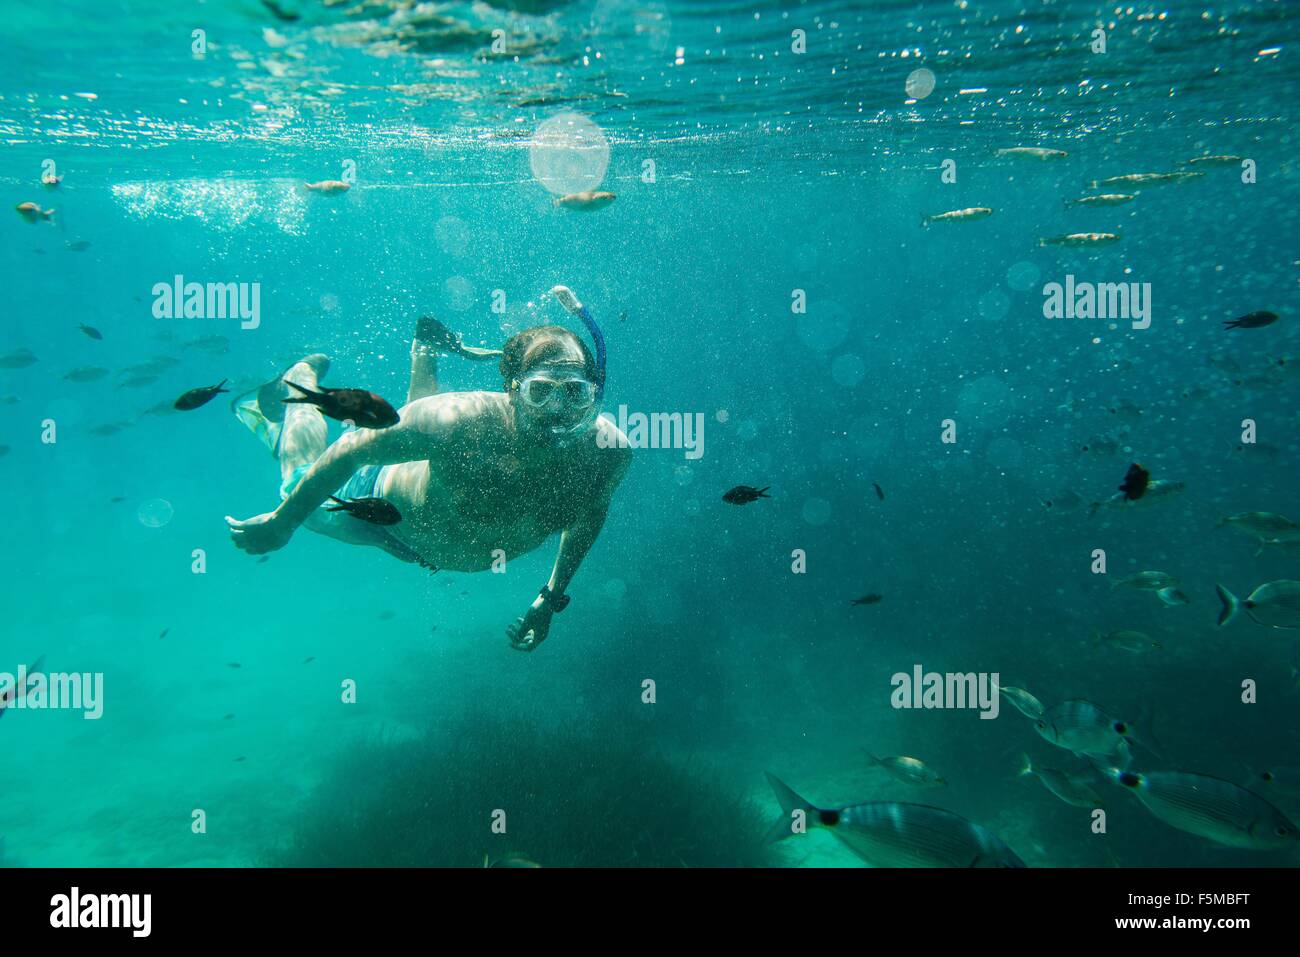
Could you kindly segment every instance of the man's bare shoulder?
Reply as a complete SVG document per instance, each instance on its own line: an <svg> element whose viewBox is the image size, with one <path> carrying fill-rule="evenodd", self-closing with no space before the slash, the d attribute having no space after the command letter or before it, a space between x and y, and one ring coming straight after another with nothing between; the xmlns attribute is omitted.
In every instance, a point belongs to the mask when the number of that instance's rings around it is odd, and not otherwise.
<svg viewBox="0 0 1300 957"><path fill-rule="evenodd" d="M419 399L406 405L400 411L401 425L432 434L449 435L475 431L483 427L495 427L503 421L508 407L508 398L504 393L481 391L467 392L447 392Z"/></svg>

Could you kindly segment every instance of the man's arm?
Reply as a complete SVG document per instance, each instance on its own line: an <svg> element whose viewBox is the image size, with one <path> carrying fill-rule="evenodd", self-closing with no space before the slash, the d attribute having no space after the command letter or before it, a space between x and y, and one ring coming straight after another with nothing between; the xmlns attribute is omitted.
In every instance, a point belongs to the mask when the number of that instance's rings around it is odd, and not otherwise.
<svg viewBox="0 0 1300 957"><path fill-rule="evenodd" d="M283 547L298 527L363 465L384 465L417 460L428 457L436 440L435 434L413 422L404 421L396 426L381 430L358 429L345 434L326 449L287 498L272 512L243 521L226 516L235 546L254 554L261 554Z"/></svg>

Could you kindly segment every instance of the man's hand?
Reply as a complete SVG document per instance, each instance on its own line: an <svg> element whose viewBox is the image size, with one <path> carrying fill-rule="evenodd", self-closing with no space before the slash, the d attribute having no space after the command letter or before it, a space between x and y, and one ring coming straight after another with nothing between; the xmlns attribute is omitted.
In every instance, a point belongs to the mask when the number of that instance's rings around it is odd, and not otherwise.
<svg viewBox="0 0 1300 957"><path fill-rule="evenodd" d="M553 614L552 609L546 601L539 596L532 604L523 617L517 619L507 630L507 635L513 648L522 651L531 652L547 638Z"/></svg>
<svg viewBox="0 0 1300 957"><path fill-rule="evenodd" d="M280 549L291 539L293 528L274 511L242 521L226 516L232 539L236 547L251 554L264 554Z"/></svg>

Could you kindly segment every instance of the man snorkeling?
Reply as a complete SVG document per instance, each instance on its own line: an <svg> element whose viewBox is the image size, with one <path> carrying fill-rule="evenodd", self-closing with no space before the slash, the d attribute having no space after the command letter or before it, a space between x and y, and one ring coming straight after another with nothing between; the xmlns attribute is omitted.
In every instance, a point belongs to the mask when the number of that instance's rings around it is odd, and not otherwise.
<svg viewBox="0 0 1300 957"><path fill-rule="evenodd" d="M559 285L551 291L563 306L583 321L595 342L595 356L575 333L556 325L532 327L513 335L500 351L464 346L459 336L431 317L421 318L413 344L410 387L398 424L384 429L354 429L327 446L326 420L313 404L287 403L289 382L315 392L330 363L323 354L305 357L272 382L232 403L236 415L268 444L281 462L281 504L274 511L242 521L226 516L235 545L256 555L282 548L299 525L348 543L379 546L402 560L437 569L479 571L534 550L556 531L562 534L550 579L525 613L506 630L513 648L532 652L548 635L553 615L568 605L567 587L602 528L611 498L631 460L617 427L599 414L605 375L605 344L599 328L571 290ZM505 392L438 392L437 355L444 351L474 361L498 359ZM331 498L339 504L374 499L390 504L401 517L394 525L376 525L353 516L346 508L322 508Z"/></svg>

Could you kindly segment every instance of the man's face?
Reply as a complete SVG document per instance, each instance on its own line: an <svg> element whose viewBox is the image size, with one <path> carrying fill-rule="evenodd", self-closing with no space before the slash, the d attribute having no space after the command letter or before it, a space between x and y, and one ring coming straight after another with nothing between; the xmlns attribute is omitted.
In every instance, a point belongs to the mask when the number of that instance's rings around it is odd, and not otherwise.
<svg viewBox="0 0 1300 957"><path fill-rule="evenodd" d="M596 386L586 377L582 366L565 363L551 363L531 368L517 379L510 392L520 430L563 444L582 436L592 427L596 411Z"/></svg>

